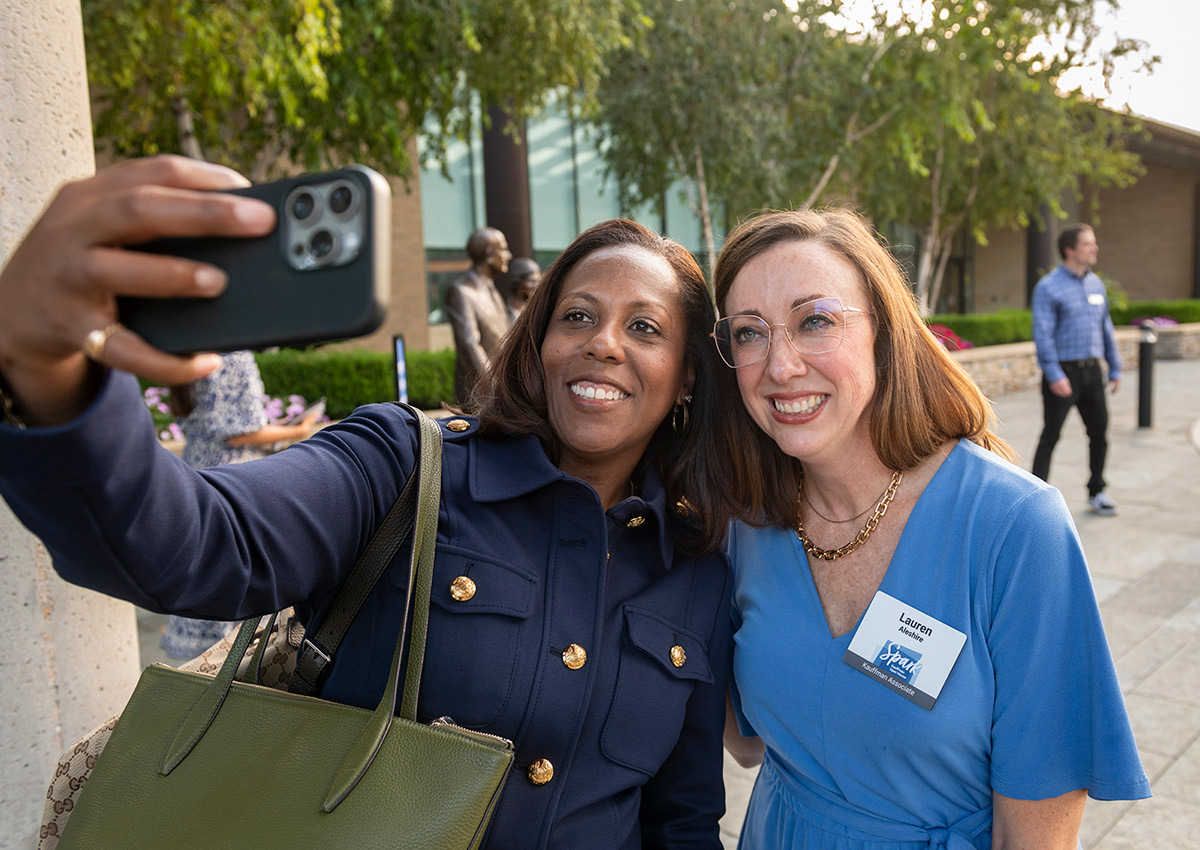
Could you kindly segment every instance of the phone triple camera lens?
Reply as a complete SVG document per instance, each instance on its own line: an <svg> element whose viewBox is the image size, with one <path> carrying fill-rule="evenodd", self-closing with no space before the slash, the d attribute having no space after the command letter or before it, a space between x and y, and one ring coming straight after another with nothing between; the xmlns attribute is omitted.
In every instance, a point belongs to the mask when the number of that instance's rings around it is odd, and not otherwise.
<svg viewBox="0 0 1200 850"><path fill-rule="evenodd" d="M299 271L310 271L329 266L345 265L355 260L362 248L366 198L363 189L356 180L339 174L330 178L319 176L316 180L301 182L291 188L283 200L281 212L285 249L289 264Z"/></svg>
<svg viewBox="0 0 1200 850"><path fill-rule="evenodd" d="M313 212L316 206L316 198L310 193L305 191L295 195L292 201L291 208L291 212L296 220L302 221L308 218Z"/></svg>
<svg viewBox="0 0 1200 850"><path fill-rule="evenodd" d="M335 188L331 193L329 199L329 205L331 210L336 214L342 214L350 207L354 199L352 190L348 186L342 185Z"/></svg>
<svg viewBox="0 0 1200 850"><path fill-rule="evenodd" d="M335 243L333 235L328 230L319 230L310 238L310 251L315 260L319 260L323 259L331 253L334 247Z"/></svg>

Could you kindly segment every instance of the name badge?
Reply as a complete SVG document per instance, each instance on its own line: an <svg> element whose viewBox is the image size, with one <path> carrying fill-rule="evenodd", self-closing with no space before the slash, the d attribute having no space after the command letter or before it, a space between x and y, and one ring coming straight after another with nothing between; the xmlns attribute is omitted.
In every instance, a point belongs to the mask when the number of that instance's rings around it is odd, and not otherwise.
<svg viewBox="0 0 1200 850"><path fill-rule="evenodd" d="M966 635L917 609L878 590L843 658L844 662L898 693L924 709L932 709L966 641Z"/></svg>
<svg viewBox="0 0 1200 850"><path fill-rule="evenodd" d="M1105 302L1105 296L1100 293L1090 293L1087 298L1089 305L1102 306Z"/></svg>

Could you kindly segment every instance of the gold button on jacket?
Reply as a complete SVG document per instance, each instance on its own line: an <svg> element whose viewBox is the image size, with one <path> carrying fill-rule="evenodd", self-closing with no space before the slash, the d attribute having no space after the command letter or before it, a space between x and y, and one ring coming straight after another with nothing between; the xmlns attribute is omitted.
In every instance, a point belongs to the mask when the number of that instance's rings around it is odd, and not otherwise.
<svg viewBox="0 0 1200 850"><path fill-rule="evenodd" d="M645 518L642 516L635 516L627 521L626 526L629 528L635 528L640 526L645 523Z"/></svg>
<svg viewBox="0 0 1200 850"><path fill-rule="evenodd" d="M540 758L531 763L527 770L527 775L531 783L535 785L544 785L553 779L554 769L552 764L548 759Z"/></svg>
<svg viewBox="0 0 1200 850"><path fill-rule="evenodd" d="M562 652L563 663L570 669L575 670L582 668L585 664L587 660L587 654L584 648L578 644L572 643Z"/></svg>
<svg viewBox="0 0 1200 850"><path fill-rule="evenodd" d="M461 419L453 419L446 423L446 428L453 432L465 432L471 427L468 421Z"/></svg>
<svg viewBox="0 0 1200 850"><path fill-rule="evenodd" d="M670 648L670 658L673 665L677 668L682 667L686 661L686 653L682 646L676 644Z"/></svg>
<svg viewBox="0 0 1200 850"><path fill-rule="evenodd" d="M450 589L451 597L456 601L466 601L471 599L476 593L476 586L473 580L466 576L458 576L451 582Z"/></svg>

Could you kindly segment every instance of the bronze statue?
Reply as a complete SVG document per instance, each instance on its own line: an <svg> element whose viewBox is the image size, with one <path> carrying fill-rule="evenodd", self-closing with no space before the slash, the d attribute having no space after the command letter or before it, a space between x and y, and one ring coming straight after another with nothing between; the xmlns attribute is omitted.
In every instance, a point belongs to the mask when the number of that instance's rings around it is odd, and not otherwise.
<svg viewBox="0 0 1200 850"><path fill-rule="evenodd" d="M514 259L509 264L508 271L497 280L497 286L505 301L510 321L515 321L541 280L541 268L535 260L523 257Z"/></svg>
<svg viewBox="0 0 1200 850"><path fill-rule="evenodd" d="M491 354L509 326L509 314L494 281L497 276L507 271L511 257L504 234L494 228L486 227L474 230L468 239L466 250L473 268L448 287L445 298L446 310L453 329L456 351L455 398L460 405L466 401L479 373L489 367Z"/></svg>

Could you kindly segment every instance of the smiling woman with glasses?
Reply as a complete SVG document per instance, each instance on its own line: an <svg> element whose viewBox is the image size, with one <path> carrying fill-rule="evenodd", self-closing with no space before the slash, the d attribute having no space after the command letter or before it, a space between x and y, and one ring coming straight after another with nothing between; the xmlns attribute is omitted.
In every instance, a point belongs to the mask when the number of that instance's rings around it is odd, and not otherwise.
<svg viewBox="0 0 1200 850"><path fill-rule="evenodd" d="M720 319L714 325L712 336L716 342L718 352L726 364L735 369L756 364L766 359L772 336L772 328L780 328L793 348L801 354L817 354L832 351L839 347L844 337L847 314L864 314L869 315L869 311L854 307L845 307L837 297L823 297L806 301L793 307L782 324L772 325L760 316L753 313L741 314Z"/></svg>
<svg viewBox="0 0 1200 850"><path fill-rule="evenodd" d="M730 491L743 508L728 541L734 572L734 658L725 746L745 765L763 763L743 825L740 850L854 850L1076 848L1085 798L1138 799L1148 794L1080 544L1060 493L1012 465L1013 453L993 432L990 405L925 326L898 265L860 218L848 211L767 213L743 224L728 237L713 273L719 311L711 336L727 368L718 378L737 422L729 433Z"/></svg>

